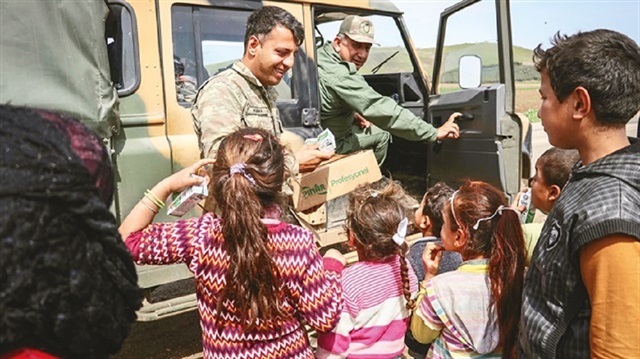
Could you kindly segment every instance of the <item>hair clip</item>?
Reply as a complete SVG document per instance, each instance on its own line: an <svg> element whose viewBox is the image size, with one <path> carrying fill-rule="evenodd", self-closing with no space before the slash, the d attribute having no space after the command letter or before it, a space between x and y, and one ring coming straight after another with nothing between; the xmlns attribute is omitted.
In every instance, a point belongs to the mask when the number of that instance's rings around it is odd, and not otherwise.
<svg viewBox="0 0 640 359"><path fill-rule="evenodd" d="M399 246L400 246L404 243L406 235L408 224L408 219L405 217L398 225L397 231L396 234L394 234L392 238L395 243Z"/></svg>
<svg viewBox="0 0 640 359"><path fill-rule="evenodd" d="M243 138L251 140L255 142L259 142L263 140L263 139L262 135L255 133L257 134L247 135L243 135Z"/></svg>

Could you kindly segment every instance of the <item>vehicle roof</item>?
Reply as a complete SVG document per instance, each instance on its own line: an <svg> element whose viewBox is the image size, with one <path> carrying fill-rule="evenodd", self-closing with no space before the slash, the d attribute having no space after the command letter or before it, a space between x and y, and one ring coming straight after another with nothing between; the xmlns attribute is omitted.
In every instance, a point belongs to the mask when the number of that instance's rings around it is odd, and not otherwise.
<svg viewBox="0 0 640 359"><path fill-rule="evenodd" d="M346 6L350 8L360 8L370 10L374 10L398 14L403 14L391 0L350 0L347 2L344 0L273 0L277 1L303 3L313 5Z"/></svg>

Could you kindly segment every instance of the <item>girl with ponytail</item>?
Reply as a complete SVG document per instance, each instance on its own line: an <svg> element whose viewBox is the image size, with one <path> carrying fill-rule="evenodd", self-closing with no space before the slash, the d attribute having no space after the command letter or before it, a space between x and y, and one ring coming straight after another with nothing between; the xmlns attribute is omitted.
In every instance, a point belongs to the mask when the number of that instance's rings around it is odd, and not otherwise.
<svg viewBox="0 0 640 359"><path fill-rule="evenodd" d="M319 332L331 330L337 323L342 306L340 279L344 258L335 250L327 252L324 259L319 255L311 232L279 220L284 195L280 192L286 173L284 149L275 136L261 129L243 128L227 136L221 143L215 160L204 159L163 180L148 193L122 223L120 230L137 264L165 264L183 262L194 273L203 338L203 353L205 358L269 357L274 358L312 358L313 354L307 338L304 322ZM178 192L202 180L192 176L209 164L213 164L209 178L209 192L215 201L220 217L206 212L202 217L180 220L173 223L150 223L162 202L173 192Z"/></svg>
<svg viewBox="0 0 640 359"><path fill-rule="evenodd" d="M426 275L420 291L419 302L412 319L411 329L416 339L424 343L433 342L426 358L458 357L481 358L515 358L520 314L526 251L518 212L508 207L503 193L489 184L479 181L468 181L454 192L442 213L444 222L441 232L442 245L430 244L425 250L423 257ZM458 270L435 276L443 249L459 252L464 261Z"/></svg>
<svg viewBox="0 0 640 359"><path fill-rule="evenodd" d="M349 195L349 208L347 212L346 229L350 246L355 247L360 261L345 269L342 280L344 301L344 307L339 323L331 333L319 334L316 358L374 357L379 358L399 358L404 350L404 337L418 290L417 279L406 257L408 246L405 240L410 210L402 205L405 193L398 184L392 182L380 190L376 189L378 184L361 185Z"/></svg>

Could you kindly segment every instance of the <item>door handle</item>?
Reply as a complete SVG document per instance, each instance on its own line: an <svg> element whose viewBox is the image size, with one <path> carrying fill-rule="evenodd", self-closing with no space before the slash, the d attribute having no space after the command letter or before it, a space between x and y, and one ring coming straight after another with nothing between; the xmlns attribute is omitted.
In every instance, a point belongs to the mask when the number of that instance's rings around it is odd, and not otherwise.
<svg viewBox="0 0 640 359"><path fill-rule="evenodd" d="M474 118L473 114L472 114L466 113L468 114L464 114L457 116L454 120L454 122L461 121L472 121ZM436 140L432 148L432 151L436 154L438 154L442 149L443 141L441 140ZM461 136L462 135L463 131L460 131Z"/></svg>

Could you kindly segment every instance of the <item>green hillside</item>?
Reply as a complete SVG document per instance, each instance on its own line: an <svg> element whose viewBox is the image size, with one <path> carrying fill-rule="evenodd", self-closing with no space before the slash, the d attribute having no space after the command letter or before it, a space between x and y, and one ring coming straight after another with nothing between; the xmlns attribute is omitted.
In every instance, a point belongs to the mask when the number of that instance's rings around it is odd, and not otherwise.
<svg viewBox="0 0 640 359"><path fill-rule="evenodd" d="M462 44L445 47L442 78L442 82L457 82L457 70L459 58L463 55L477 55L482 59L483 71L483 82L492 82L497 80L498 49L496 43L482 42L484 43ZM379 47L372 49L369 59L361 72L366 73L396 51L401 51L383 66L380 72L384 73L410 71L412 68L405 50L399 47ZM538 80L539 76L532 63L532 50L521 47L513 46L513 52L515 67L515 76L517 81ZM433 71L433 65L435 54L435 48L424 48L416 50L423 67L430 78Z"/></svg>
<svg viewBox="0 0 640 359"><path fill-rule="evenodd" d="M457 72L459 58L464 55L478 55L482 60L483 71L482 78L483 83L498 82L498 52L496 43L482 42L484 43L462 44L445 47L445 53L441 82L448 83L457 83ZM377 66L397 51L398 53L381 67L379 73L411 72L413 68L405 48L401 47L373 47L367 62L359 72L363 74L371 73L372 69ZM513 52L515 63L515 75L516 81L522 81L539 80L539 75L532 63L532 50L520 47L514 45ZM428 77L432 77L435 48L422 48L416 50L423 67ZM206 64L206 68L209 74L214 74L231 65L235 61L228 61L223 63L211 64Z"/></svg>

